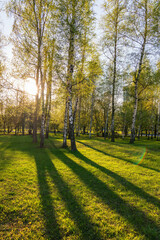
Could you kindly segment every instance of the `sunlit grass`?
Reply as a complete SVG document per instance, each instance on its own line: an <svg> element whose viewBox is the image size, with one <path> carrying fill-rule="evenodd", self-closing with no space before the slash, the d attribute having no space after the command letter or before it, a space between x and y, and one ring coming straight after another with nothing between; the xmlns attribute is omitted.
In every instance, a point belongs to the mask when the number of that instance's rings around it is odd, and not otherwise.
<svg viewBox="0 0 160 240"><path fill-rule="evenodd" d="M70 150L61 148L62 140L61 136L51 136L44 149L40 149L37 145L32 145L32 140L30 136L0 136L0 187L1 200L0 207L0 218L1 224L0 239L51 239L55 240L60 239L91 239L95 240L102 239L137 239L160 239L159 225L160 223L160 194L159 187L160 179L159 175L160 165L160 151L158 151L160 143L156 141L149 141L145 140L137 142L133 145L128 144L128 140L117 140L116 143L112 143L108 140L105 141L100 138L91 139L80 137L77 141L78 152L73 154ZM140 165L136 165L146 149L147 153Z"/></svg>

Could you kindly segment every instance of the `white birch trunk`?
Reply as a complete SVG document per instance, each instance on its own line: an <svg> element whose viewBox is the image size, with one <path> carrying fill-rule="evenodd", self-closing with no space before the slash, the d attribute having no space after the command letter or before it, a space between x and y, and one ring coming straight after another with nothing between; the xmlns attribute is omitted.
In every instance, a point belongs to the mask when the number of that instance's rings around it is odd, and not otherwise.
<svg viewBox="0 0 160 240"><path fill-rule="evenodd" d="M67 146L67 129L68 115L68 97L66 100L65 112L64 121L63 137L63 146L61 147L66 148Z"/></svg>
<svg viewBox="0 0 160 240"><path fill-rule="evenodd" d="M72 86L74 67L74 63L75 59L74 55L75 41L75 16L76 12L75 11L76 2L77 1L73 2L72 11L72 20L70 26L70 34L69 41L68 58L68 63L67 78L67 82L68 98L69 118L69 129L71 141L71 151L75 151L77 150L76 145L74 133L74 119L72 105L72 94L73 94L72 90Z"/></svg>
<svg viewBox="0 0 160 240"><path fill-rule="evenodd" d="M108 125L108 117L109 109L107 109L107 113L105 125L104 130L104 138L106 141L106 133Z"/></svg>
<svg viewBox="0 0 160 240"><path fill-rule="evenodd" d="M160 104L158 102L158 112L157 125L157 142L159 139L159 127L160 113Z"/></svg>
<svg viewBox="0 0 160 240"><path fill-rule="evenodd" d="M41 136L40 147L43 148L44 146L45 132L45 116L44 112L42 112L41 121Z"/></svg>
<svg viewBox="0 0 160 240"><path fill-rule="evenodd" d="M132 120L131 134L130 143L134 143L135 139L135 125L137 112L138 104L138 81L136 81L135 86L135 99L134 110Z"/></svg>
<svg viewBox="0 0 160 240"><path fill-rule="evenodd" d="M135 139L135 127L136 119L138 104L138 84L140 76L142 69L143 57L144 57L146 42L147 38L148 24L148 9L147 11L148 0L145 0L145 27L143 39L142 49L141 49L139 65L137 73L135 75L135 82L134 80L135 86L135 102L133 115L132 120L131 135L130 139L130 143L134 143Z"/></svg>
<svg viewBox="0 0 160 240"><path fill-rule="evenodd" d="M70 90L70 94L68 102L69 112L69 127L71 142L71 151L75 151L77 150L75 141L74 130L74 121L73 117L72 102L72 96L71 94L72 90Z"/></svg>
<svg viewBox="0 0 160 240"><path fill-rule="evenodd" d="M74 109L73 119L73 123L75 127L76 114L77 112L78 100L79 100L77 96Z"/></svg>
<svg viewBox="0 0 160 240"><path fill-rule="evenodd" d="M91 109L90 121L90 125L89 138L91 138L92 125L93 119L93 115L94 101L94 92L93 90L92 96Z"/></svg>
<svg viewBox="0 0 160 240"><path fill-rule="evenodd" d="M78 111L78 126L77 135L80 136L80 132L81 122L81 117L80 119L81 113L81 96L79 100Z"/></svg>

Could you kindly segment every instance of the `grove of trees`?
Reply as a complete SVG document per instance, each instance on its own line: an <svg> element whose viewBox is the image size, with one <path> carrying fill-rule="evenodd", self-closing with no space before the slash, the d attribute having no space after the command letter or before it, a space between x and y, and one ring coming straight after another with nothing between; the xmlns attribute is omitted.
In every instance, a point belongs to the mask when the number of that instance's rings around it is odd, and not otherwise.
<svg viewBox="0 0 160 240"><path fill-rule="evenodd" d="M160 38L160 2L156 0L104 0L102 5L98 28L96 25L96 3L99 1L89 0L10 0L5 8L8 15L13 17L14 21L11 35L8 40L0 32L0 130L2 134L33 134L33 142L36 143L40 133L40 148L44 147L45 139L49 137L49 131L63 132L63 147L67 147L68 138L70 139L72 152L77 150L75 138L83 134L88 134L90 139L93 134L107 138L114 142L117 136L125 137L130 136L130 143L134 143L136 136L139 140L143 135L159 140L160 130L160 62L159 54ZM13 58L9 67L5 58L3 49L9 40L13 46ZM26 93L25 85L29 78L36 83L37 90L35 94Z"/></svg>

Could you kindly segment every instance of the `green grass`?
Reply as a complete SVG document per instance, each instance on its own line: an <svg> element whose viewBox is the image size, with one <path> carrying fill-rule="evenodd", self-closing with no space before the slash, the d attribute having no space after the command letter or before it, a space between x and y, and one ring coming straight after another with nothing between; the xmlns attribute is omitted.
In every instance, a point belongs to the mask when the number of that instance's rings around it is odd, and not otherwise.
<svg viewBox="0 0 160 240"><path fill-rule="evenodd" d="M128 140L118 140L114 143L99 138L95 138L90 140L86 138L78 138L77 142L78 152L73 153L68 149L61 149L62 139L60 136L53 136L47 141L44 149L40 149L38 145L33 145L31 136L0 136L0 239L35 239L42 240L50 239L54 240L63 239L70 239L74 240L79 239L94 240L103 239L132 240L147 239L160 240L160 234L160 143L154 140L152 141L145 140L137 142L133 145L128 144ZM146 150L146 155L141 164L137 165Z"/></svg>

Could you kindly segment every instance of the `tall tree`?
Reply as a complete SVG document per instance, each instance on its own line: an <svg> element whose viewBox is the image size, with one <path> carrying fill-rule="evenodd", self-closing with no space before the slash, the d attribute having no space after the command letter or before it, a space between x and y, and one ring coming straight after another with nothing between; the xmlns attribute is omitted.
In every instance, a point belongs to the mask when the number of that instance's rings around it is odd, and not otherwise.
<svg viewBox="0 0 160 240"><path fill-rule="evenodd" d="M124 0L109 0L105 2L104 7L105 11L103 29L104 33L103 40L103 45L104 51L108 58L111 63L112 69L112 110L111 131L111 141L114 142L115 140L115 134L114 136L115 128L114 124L115 125L114 121L115 115L115 93L116 89L117 73L117 64L119 56L119 52L121 47L121 34L124 28L124 20L126 9L126 1Z"/></svg>
<svg viewBox="0 0 160 240"><path fill-rule="evenodd" d="M90 17L92 13L91 9L93 1L91 0L82 0L78 1L74 0L63 0L59 1L59 10L60 24L59 26L61 38L63 37L64 46L63 47L63 53L65 57L66 55L66 66L67 70L66 75L66 80L67 98L68 102L69 120L69 127L71 142L71 149L72 151L76 151L76 145L74 133L74 124L73 101L73 85L74 87L76 83L77 85L76 78L77 66L80 50L80 44L81 34L83 34L86 24L90 23L91 19Z"/></svg>
<svg viewBox="0 0 160 240"><path fill-rule="evenodd" d="M131 36L132 42L134 42L136 49L138 46L139 52L136 53L136 68L134 72L133 82L134 86L134 108L132 120L131 132L130 143L134 143L135 139L135 128L136 120L138 105L139 96L138 95L138 87L141 74L144 57L147 50L146 45L150 38L150 33L151 29L150 22L152 17L151 10L152 10L151 6L151 2L148 0L140 0L136 1L133 1L133 9L132 7L133 13L130 17L130 26L132 30L131 32Z"/></svg>

